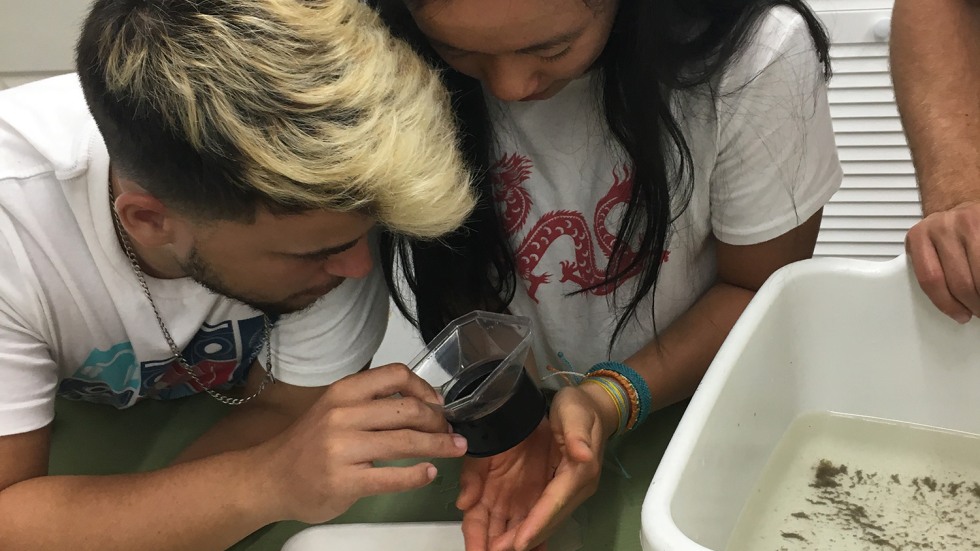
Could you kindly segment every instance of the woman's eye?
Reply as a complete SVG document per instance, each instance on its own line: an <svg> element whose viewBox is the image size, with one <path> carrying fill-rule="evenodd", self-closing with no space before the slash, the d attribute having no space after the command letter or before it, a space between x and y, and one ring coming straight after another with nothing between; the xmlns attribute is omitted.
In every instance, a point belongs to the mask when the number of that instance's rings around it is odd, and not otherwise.
<svg viewBox="0 0 980 551"><path fill-rule="evenodd" d="M558 53L552 55L546 56L541 56L543 60L550 61L556 61L566 56L572 49L570 45Z"/></svg>

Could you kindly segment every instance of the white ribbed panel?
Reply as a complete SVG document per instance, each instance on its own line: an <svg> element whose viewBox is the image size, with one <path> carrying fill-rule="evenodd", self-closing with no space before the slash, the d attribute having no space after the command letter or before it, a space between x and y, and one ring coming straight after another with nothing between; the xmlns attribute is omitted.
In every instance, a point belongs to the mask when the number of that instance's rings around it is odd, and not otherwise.
<svg viewBox="0 0 980 551"><path fill-rule="evenodd" d="M820 14L831 32L833 41L832 54L835 76L831 83L830 102L839 152L845 175L843 186L826 208L816 251L816 256L839 256L886 259L902 253L905 233L920 217L919 199L910 155L899 119L889 72L887 38L876 34L890 17L890 9L869 10L861 8L891 8L891 1L853 0L842 2L813 0L810 4L818 10L836 6L840 11Z"/></svg>

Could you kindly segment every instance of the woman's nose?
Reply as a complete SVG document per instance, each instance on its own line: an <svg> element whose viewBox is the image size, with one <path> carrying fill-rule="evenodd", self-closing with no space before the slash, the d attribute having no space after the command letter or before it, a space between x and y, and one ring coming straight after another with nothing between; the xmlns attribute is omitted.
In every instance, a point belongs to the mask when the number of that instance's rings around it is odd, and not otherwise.
<svg viewBox="0 0 980 551"><path fill-rule="evenodd" d="M518 101L534 94L538 91L538 80L532 61L525 56L516 55L514 56L498 56L488 61L483 71L484 83L494 96L502 101Z"/></svg>

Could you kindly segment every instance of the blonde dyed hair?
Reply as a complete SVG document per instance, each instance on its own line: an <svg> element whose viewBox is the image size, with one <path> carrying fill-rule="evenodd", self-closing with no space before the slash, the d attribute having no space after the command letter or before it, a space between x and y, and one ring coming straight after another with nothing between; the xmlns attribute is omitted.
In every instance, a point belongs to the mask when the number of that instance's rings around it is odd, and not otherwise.
<svg viewBox="0 0 980 551"><path fill-rule="evenodd" d="M392 37L374 11L358 0L150 0L115 8L117 17L105 17L94 37L106 93L151 112L202 157L229 160L231 186L270 205L293 211L319 209L366 212L393 231L422 238L436 237L461 226L475 204L469 175L459 152L448 96L436 73L406 44ZM92 33L92 16L79 46L79 71L83 73L82 44Z"/></svg>

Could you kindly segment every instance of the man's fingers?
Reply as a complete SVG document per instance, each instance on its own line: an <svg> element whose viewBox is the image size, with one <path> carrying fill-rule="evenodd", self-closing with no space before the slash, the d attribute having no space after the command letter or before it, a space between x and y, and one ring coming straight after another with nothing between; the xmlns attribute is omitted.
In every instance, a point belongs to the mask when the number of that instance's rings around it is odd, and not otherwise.
<svg viewBox="0 0 980 551"><path fill-rule="evenodd" d="M978 295L966 249L962 240L954 239L932 240L935 248L948 291L960 306L968 310L965 314L960 312L959 317L954 317L958 322L965 323L976 313L980 313L980 295Z"/></svg>
<svg viewBox="0 0 980 551"><path fill-rule="evenodd" d="M948 316L961 323L968 321L972 312L951 294L947 285L946 276L938 253L924 226L917 225L909 233L906 238L906 249L912 262L913 268L916 278L926 295L939 310Z"/></svg>
<svg viewBox="0 0 980 551"><path fill-rule="evenodd" d="M971 239L963 238L963 245L966 251L966 255L972 282L974 295L980 299L980 234ZM974 310L972 315L980 317L980 310Z"/></svg>
<svg viewBox="0 0 980 551"><path fill-rule="evenodd" d="M423 487L428 484L435 478L437 471L436 467L430 463L422 463L406 467L374 467L366 468L352 478L352 482L357 485L357 493L363 496L369 496L397 492L406 491Z"/></svg>
<svg viewBox="0 0 980 551"><path fill-rule="evenodd" d="M434 433L448 433L449 425L439 407L413 397L391 398L368 401L341 408L336 408L327 414L332 418L328 422L336 428L371 431L382 431L400 429L409 429Z"/></svg>
<svg viewBox="0 0 980 551"><path fill-rule="evenodd" d="M440 400L438 393L425 381L413 373L404 364L391 364L384 366L378 367L343 378L332 386L331 392L335 403L351 403L388 397L398 394L407 397L413 397L428 403L438 404Z"/></svg>
<svg viewBox="0 0 980 551"><path fill-rule="evenodd" d="M343 458L345 462L353 464L427 457L449 458L462 456L466 450L466 439L456 434L442 433L435 434L404 429L391 431L355 433L354 437L336 441L328 442L327 446L332 448L332 455Z"/></svg>

